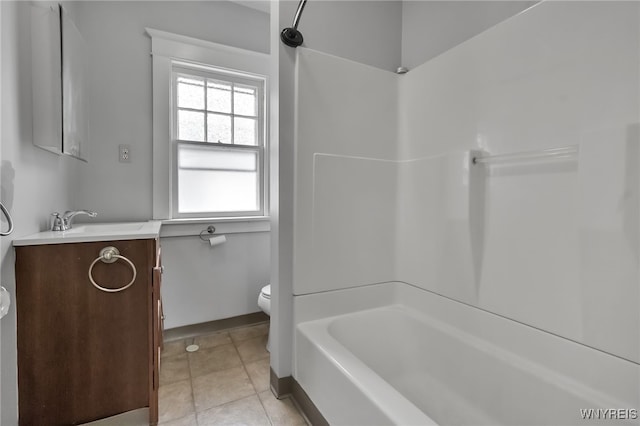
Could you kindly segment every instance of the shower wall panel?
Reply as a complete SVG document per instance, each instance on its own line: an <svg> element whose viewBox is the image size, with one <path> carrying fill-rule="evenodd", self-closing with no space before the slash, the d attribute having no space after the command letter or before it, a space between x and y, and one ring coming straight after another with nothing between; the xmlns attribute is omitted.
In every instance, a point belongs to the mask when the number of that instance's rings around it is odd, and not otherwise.
<svg viewBox="0 0 640 426"><path fill-rule="evenodd" d="M295 295L393 280L395 257L395 225L397 170L395 162L397 155L397 76L393 73L304 48L297 48L296 81L295 187L293 286Z"/></svg>
<svg viewBox="0 0 640 426"><path fill-rule="evenodd" d="M473 208L482 207L483 187L483 179L477 180L473 174L477 171L470 167L470 151L459 151L420 159L398 162L398 190L396 246L396 263L397 279L470 303L477 301L475 274L481 250L477 245L482 242L481 228L471 221Z"/></svg>
<svg viewBox="0 0 640 426"><path fill-rule="evenodd" d="M310 274L300 281L309 283L313 288L335 289L394 280L395 274L394 265L396 192L397 182L397 163L393 161L316 154L314 164L313 194L310 255L312 260Z"/></svg>
<svg viewBox="0 0 640 426"><path fill-rule="evenodd" d="M294 245L294 294L298 295L393 280L403 281L635 362L640 362L639 266L640 262L640 4L633 2L543 2L401 76L303 48L297 48ZM579 155L557 161L515 162L498 165L472 165L472 150L486 155L524 152L578 145Z"/></svg>
<svg viewBox="0 0 640 426"><path fill-rule="evenodd" d="M399 175L398 279L636 362L640 362L639 259L640 164L638 131L640 84L640 5L636 2L544 2L500 24L402 76L399 82L399 156L403 161L477 149L494 155L577 145L580 155L560 161L515 162L472 166L468 217L456 227L462 234L444 233L437 227L447 227L443 196L430 184L447 178L432 160L415 162ZM437 276L452 261L458 264L457 276ZM446 235L447 242L435 247L429 237ZM466 173L461 165L458 171L461 180ZM446 246L457 240L457 249Z"/></svg>

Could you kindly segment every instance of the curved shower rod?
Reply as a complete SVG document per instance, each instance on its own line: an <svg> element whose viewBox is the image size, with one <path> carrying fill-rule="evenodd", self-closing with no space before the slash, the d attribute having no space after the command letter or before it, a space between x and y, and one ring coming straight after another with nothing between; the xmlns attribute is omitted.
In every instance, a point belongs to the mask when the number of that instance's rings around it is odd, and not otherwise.
<svg viewBox="0 0 640 426"><path fill-rule="evenodd" d="M299 46L303 43L303 36L297 29L302 12L306 4L307 0L300 0L293 22L292 27L284 28L281 32L280 37L284 44L291 47L295 48Z"/></svg>

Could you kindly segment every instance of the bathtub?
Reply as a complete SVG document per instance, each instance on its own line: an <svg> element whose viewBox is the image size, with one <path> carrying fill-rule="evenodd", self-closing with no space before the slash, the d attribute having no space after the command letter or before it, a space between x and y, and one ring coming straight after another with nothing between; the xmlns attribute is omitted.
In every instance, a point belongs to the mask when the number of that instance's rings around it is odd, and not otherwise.
<svg viewBox="0 0 640 426"><path fill-rule="evenodd" d="M331 425L519 425L638 424L640 370L637 364L403 283L386 283L375 285L294 297L294 319L296 323L294 377Z"/></svg>

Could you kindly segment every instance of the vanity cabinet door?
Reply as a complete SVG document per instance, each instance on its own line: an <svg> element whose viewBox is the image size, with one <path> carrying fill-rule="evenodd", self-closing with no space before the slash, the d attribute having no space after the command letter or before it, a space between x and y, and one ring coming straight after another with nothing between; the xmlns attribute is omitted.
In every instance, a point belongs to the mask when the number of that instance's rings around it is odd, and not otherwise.
<svg viewBox="0 0 640 426"><path fill-rule="evenodd" d="M158 420L158 400L159 376L161 357L161 351L163 344L163 332L161 286L162 267L161 262L161 250L158 245L155 265L153 269L152 306L152 340L151 347L152 351L151 358L152 362L150 363L152 382L150 385L150 412L149 416L150 420L150 424L156 424Z"/></svg>
<svg viewBox="0 0 640 426"><path fill-rule="evenodd" d="M76 243L16 247L16 294L17 316L19 417L20 425L62 425L79 424L150 406L151 397L149 392L151 353L150 345L152 301L152 272L155 265L156 240L129 240L123 241ZM136 266L137 276L132 286L121 292L110 293L99 290L92 285L88 276L89 267L105 246L114 246ZM97 262L92 272L95 281L103 287L116 288L127 284L132 279L132 270L124 260L109 264Z"/></svg>

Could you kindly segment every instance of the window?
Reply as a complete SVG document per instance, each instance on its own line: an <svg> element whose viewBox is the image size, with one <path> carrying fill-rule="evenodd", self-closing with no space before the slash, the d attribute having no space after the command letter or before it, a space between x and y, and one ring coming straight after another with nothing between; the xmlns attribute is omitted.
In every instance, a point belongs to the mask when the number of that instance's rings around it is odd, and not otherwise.
<svg viewBox="0 0 640 426"><path fill-rule="evenodd" d="M264 115L264 78L186 64L174 62L172 75L173 89L172 129L175 155L175 170L173 186L173 217L199 217L264 215L264 140L265 136Z"/></svg>
<svg viewBox="0 0 640 426"><path fill-rule="evenodd" d="M176 225L171 232L192 234L202 222L226 222L225 227L231 226L244 232L257 232L268 229L268 133L267 106L268 80L271 64L269 54L224 45L158 30L145 28L151 39L153 104L153 218Z"/></svg>

